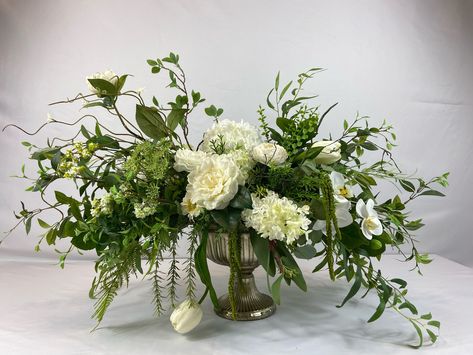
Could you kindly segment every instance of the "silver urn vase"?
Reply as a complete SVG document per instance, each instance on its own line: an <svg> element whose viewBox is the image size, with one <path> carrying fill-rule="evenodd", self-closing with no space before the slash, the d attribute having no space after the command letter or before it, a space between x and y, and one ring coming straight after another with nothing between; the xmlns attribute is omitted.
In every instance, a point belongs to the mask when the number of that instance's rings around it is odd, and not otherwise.
<svg viewBox="0 0 473 355"><path fill-rule="evenodd" d="M236 316L235 320L243 321L264 319L272 315L276 309L275 303L271 297L258 291L255 282L253 271L260 265L254 253L249 233L242 233L239 237L241 240L241 283L235 280L234 293L236 304ZM209 232L206 251L208 259L218 264L222 265L229 266L229 258L228 233ZM214 311L220 316L227 319L232 319L232 312L229 295L227 294L218 299L220 308Z"/></svg>

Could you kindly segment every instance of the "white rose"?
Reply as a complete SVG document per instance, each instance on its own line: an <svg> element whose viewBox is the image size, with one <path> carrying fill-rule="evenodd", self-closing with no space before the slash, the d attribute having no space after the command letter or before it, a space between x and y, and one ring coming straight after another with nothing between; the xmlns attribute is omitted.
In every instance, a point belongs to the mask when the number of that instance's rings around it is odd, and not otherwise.
<svg viewBox="0 0 473 355"><path fill-rule="evenodd" d="M91 76L87 77L87 79L99 79L105 80L116 86L118 82L118 77L114 72L110 70L106 70L105 72L98 72L94 74ZM100 94L100 93L95 87L91 85L91 83L87 80L88 86L90 91L95 94Z"/></svg>
<svg viewBox="0 0 473 355"><path fill-rule="evenodd" d="M175 158L174 169L179 172L184 171L190 172L196 168L201 164L204 159L208 157L207 153L200 151L193 151L189 149L181 149L176 151Z"/></svg>
<svg viewBox="0 0 473 355"><path fill-rule="evenodd" d="M252 153L253 159L256 161L266 165L281 165L287 160L288 156L287 151L281 146L276 144L270 143L265 142L260 144L253 148Z"/></svg>
<svg viewBox="0 0 473 355"><path fill-rule="evenodd" d="M202 146L202 150L210 153L214 151L212 148L212 142L219 143L220 138L225 145L225 153L237 149L242 149L251 152L252 149L261 142L256 128L245 122L237 122L229 120L221 120L213 125L204 135Z"/></svg>
<svg viewBox="0 0 473 355"><path fill-rule="evenodd" d="M175 309L170 316L170 320L173 327L175 331L181 334L185 334L195 328L200 322L203 316L203 312L199 304L188 299L180 304Z"/></svg>
<svg viewBox="0 0 473 355"><path fill-rule="evenodd" d="M187 192L191 202L208 210L221 209L225 208L236 194L240 184L244 184L244 178L238 166L232 158L224 155L215 155L205 158L199 167L189 173L188 178Z"/></svg>
<svg viewBox="0 0 473 355"><path fill-rule="evenodd" d="M341 156L340 151L341 144L339 142L331 141L318 141L313 144L312 147L324 147L323 149L314 160L316 163L321 164L328 165L334 163L339 160L340 160Z"/></svg>

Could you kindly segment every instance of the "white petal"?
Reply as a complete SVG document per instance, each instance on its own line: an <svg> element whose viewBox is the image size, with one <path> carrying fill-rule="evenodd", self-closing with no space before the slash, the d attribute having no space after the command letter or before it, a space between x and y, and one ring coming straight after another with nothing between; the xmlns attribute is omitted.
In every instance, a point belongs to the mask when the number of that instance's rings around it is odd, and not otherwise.
<svg viewBox="0 0 473 355"><path fill-rule="evenodd" d="M369 216L377 216L376 211L374 211L374 201L371 199L369 199L366 204L366 209Z"/></svg>
<svg viewBox="0 0 473 355"><path fill-rule="evenodd" d="M332 171L330 175L331 180L334 190L337 190L345 185L345 181L344 177L341 173L334 171Z"/></svg>
<svg viewBox="0 0 473 355"><path fill-rule="evenodd" d="M314 230L319 230L325 233L326 231L326 221L324 220L317 220L314 224L312 228Z"/></svg>
<svg viewBox="0 0 473 355"><path fill-rule="evenodd" d="M370 230L369 230L365 224L365 220L363 220L361 226L361 228L362 232L367 239L370 240L372 239L372 234Z"/></svg>
<svg viewBox="0 0 473 355"><path fill-rule="evenodd" d="M336 212L335 212L337 219L338 223L338 227L341 228L348 226L353 223L353 219L349 211L345 209L336 209Z"/></svg>
<svg viewBox="0 0 473 355"><path fill-rule="evenodd" d="M369 215L365 204L363 200L361 199L357 201L356 206L356 210L359 216L363 217L361 218L365 218L369 217Z"/></svg>
<svg viewBox="0 0 473 355"><path fill-rule="evenodd" d="M336 204L336 208L339 209L343 209L347 211L349 211L351 207L351 203L345 197L338 195L334 195L334 197Z"/></svg>
<svg viewBox="0 0 473 355"><path fill-rule="evenodd" d="M383 230L383 227L380 221L376 218L371 220L376 224L376 228L373 230L371 230L371 233L374 235L378 235L382 234Z"/></svg>

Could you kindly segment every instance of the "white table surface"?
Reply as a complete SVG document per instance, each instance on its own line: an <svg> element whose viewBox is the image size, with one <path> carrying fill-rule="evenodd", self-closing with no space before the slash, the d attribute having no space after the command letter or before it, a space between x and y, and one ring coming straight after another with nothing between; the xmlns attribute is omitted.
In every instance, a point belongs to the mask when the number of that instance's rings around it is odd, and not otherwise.
<svg viewBox="0 0 473 355"><path fill-rule="evenodd" d="M203 302L204 316L200 325L185 336L174 332L166 315L159 318L153 318L151 282L147 281L133 281L128 289L121 292L112 305L99 329L90 333L95 324L91 317L93 301L88 298L88 290L94 274L92 261L70 261L62 271L53 260L18 258L0 251L0 354L62 354L270 354L290 353L301 354L473 354L473 270L438 256L434 256L434 262L423 268L424 277L408 271L408 265L395 261L396 257L388 255L383 258L382 269L387 277L404 277L409 283L410 299L422 313L432 312L435 319L442 321L441 336L435 345L416 350L408 348L405 344L416 342L416 335L410 324L388 308L382 317L374 323L365 323L377 305L375 296L353 300L340 309L336 309L350 286L344 281L331 282L325 273L310 274L315 262L300 264L305 269L309 291L304 293L294 287L288 287L283 283L282 304L274 315L268 319L254 322L234 322L222 319L213 314L210 299ZM228 269L212 264L213 281L219 293L225 292ZM260 290L266 290L265 278L259 267L256 273Z"/></svg>

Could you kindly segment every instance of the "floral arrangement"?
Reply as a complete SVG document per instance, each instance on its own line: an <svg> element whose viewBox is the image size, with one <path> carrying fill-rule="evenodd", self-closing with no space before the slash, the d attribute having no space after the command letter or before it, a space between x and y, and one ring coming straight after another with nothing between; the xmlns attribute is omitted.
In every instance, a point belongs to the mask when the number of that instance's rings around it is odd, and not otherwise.
<svg viewBox="0 0 473 355"><path fill-rule="evenodd" d="M435 343L440 325L429 313L421 315L407 297L406 281L398 278L386 278L372 263L373 259L380 260L388 247L413 263L415 269L431 262L428 255L419 253L412 233L423 226L421 219L415 219L406 210L408 203L422 196L443 196L434 185L447 186L447 173L429 180L403 174L391 155L396 137L390 125L370 126L367 117L357 116L351 123L343 120L343 132L336 138L319 136L319 129L334 105L323 111L313 102L315 97L304 93L304 84L322 69L314 68L298 75L296 80L281 86L279 73L266 99L266 107L260 106L257 112L259 127L222 118L223 110L211 104L203 110L215 122L195 146L189 137L191 118L205 100L199 92L189 89L177 54L170 53L166 58L147 60L153 74L165 74L169 80L167 87L177 91L175 99L165 104L153 96L150 104L145 104L141 91L124 89L128 76L106 71L87 78L90 93L53 104L80 102L90 111L73 122L61 121L51 116L41 128L51 124L77 126L79 131L71 139L57 138L48 140L46 148L23 142L38 165L37 175L28 178L23 165L21 177L33 183L27 190L39 193L45 206L30 210L23 204L16 217L29 234L34 219L45 231L35 248L38 252L42 243L54 245L58 239L67 239L71 246L65 251L58 250L61 268L72 251L96 250L97 258L95 268L97 273L90 290L90 297L96 300L93 316L100 322L121 287L126 286L130 277L138 274L148 277L152 282L156 315L165 312L164 299L168 300L174 310L171 316L172 325L180 333L188 332L198 324L203 314L199 305L208 295L216 308L218 304L206 258L206 243L210 229L216 229L229 234L231 253L229 290L239 275L239 232L249 231L256 256L270 279L274 277L270 290L275 300L279 303L281 282L293 283L303 291L307 290L303 274L295 259L314 259L314 272L327 271L331 280L344 279L353 284L340 307L357 294L363 285L366 294L372 291L379 296L379 304L368 322L377 320L388 306L400 314L416 329L421 345L426 335ZM399 194L385 200L380 199L375 187L381 178L398 186ZM135 119L124 117L118 105L126 98L136 101ZM53 188L56 182L64 179L73 181L78 192L72 196ZM121 131L113 131L99 115L108 114L122 125ZM188 250L186 259L180 260L176 249L179 239L187 240ZM57 212L56 222L47 222L38 216L45 211ZM185 286L185 301L178 305L178 283ZM205 287L205 293L199 298L197 294L197 275ZM362 158L368 153L377 158L375 163L363 163ZM162 262L169 254L170 268L162 271Z"/></svg>

